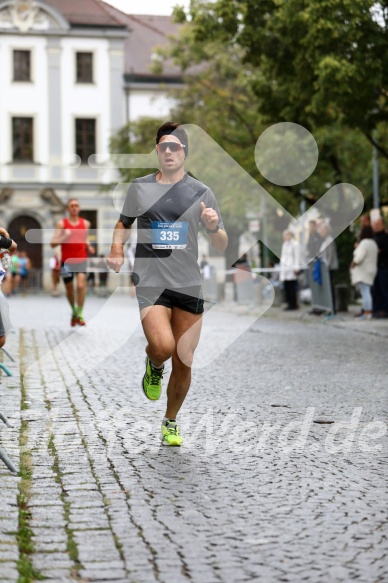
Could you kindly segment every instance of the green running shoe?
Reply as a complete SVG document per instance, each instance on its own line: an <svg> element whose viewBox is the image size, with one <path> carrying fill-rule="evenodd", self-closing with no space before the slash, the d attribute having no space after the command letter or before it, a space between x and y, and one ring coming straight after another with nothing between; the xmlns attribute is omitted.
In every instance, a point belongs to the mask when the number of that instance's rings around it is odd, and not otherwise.
<svg viewBox="0 0 388 583"><path fill-rule="evenodd" d="M153 367L148 357L146 357L146 371L143 377L142 384L143 391L147 398L151 400L157 400L160 398L162 390L162 379L164 368L160 369L157 369Z"/></svg>
<svg viewBox="0 0 388 583"><path fill-rule="evenodd" d="M166 420L168 421L163 422L161 427L162 439L162 444L168 446L180 446L184 439L180 436L178 426L176 421L172 421Z"/></svg>

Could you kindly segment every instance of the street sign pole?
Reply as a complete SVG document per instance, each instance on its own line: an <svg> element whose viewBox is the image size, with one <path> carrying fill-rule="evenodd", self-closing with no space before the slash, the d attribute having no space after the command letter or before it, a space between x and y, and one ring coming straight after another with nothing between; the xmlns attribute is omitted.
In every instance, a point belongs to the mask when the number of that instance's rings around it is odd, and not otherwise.
<svg viewBox="0 0 388 583"><path fill-rule="evenodd" d="M372 159L373 169L373 209L380 209L379 183L379 174L378 157L378 153L377 148L373 145L373 155Z"/></svg>

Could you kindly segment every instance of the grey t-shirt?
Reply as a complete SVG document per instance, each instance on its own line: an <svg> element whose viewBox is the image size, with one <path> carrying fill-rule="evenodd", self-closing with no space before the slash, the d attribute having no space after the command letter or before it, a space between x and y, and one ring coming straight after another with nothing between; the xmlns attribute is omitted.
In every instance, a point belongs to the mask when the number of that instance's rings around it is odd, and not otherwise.
<svg viewBox="0 0 388 583"><path fill-rule="evenodd" d="M125 227L131 226L137 218L138 237L134 263L135 283L141 287L163 287L167 289L177 289L200 285L201 281L198 259L198 231L201 220L201 202L215 210L219 216L218 226L223 229L223 223L214 194L208 187L197 180L185 174L182 180L174 184L162 184L156 181L157 172L134 180L129 187L120 218Z"/></svg>

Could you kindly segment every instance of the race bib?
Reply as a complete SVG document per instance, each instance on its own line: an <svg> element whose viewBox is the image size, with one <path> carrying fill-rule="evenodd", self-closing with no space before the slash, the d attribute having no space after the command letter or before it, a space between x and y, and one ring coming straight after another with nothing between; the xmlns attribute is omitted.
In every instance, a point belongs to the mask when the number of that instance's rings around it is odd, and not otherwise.
<svg viewBox="0 0 388 583"><path fill-rule="evenodd" d="M184 221L174 222L165 222L151 221L152 237L152 249L184 249L187 247L188 227L188 223Z"/></svg>

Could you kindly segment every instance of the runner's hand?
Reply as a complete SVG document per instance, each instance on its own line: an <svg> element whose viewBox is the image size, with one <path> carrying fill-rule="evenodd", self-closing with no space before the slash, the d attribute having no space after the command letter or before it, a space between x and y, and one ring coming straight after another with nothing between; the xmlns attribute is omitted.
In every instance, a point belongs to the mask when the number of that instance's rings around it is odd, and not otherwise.
<svg viewBox="0 0 388 583"><path fill-rule="evenodd" d="M124 252L122 246L113 246L106 260L106 263L109 269L111 269L118 274L124 262Z"/></svg>
<svg viewBox="0 0 388 583"><path fill-rule="evenodd" d="M201 218L204 222L207 229L213 230L217 227L219 219L218 213L213 209L209 207L208 209L203 201L200 203L201 207Z"/></svg>

